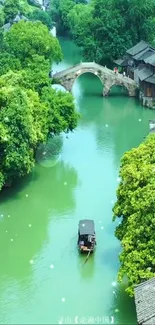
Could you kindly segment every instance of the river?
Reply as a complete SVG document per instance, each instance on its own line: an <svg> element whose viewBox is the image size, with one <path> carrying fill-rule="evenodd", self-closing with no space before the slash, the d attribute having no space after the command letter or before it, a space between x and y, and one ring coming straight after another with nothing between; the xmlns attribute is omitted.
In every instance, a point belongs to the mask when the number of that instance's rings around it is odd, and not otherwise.
<svg viewBox="0 0 155 325"><path fill-rule="evenodd" d="M117 284L117 273L119 266L118 255L121 249L120 244L114 236L114 232L117 222L112 223L112 207L116 197L116 190L118 183L118 175L121 157L124 152L139 145L149 131L148 120L154 118L154 112L143 108L136 99L129 98L122 89L114 88L108 98L102 98L102 86L96 75L85 74L75 81L73 89L77 110L81 113L82 117L76 130L67 137L63 135L63 145L60 158L57 164L44 166L38 161L31 175L19 182L12 188L1 193L0 204L0 324L56 324L60 323L119 324L136 324L136 318L134 302L125 292L126 283ZM78 221L83 218L92 218L95 222L97 237L97 248L95 254L90 257L88 261L84 266L84 258L77 253L77 231ZM82 59L79 49L69 40L61 38L60 42L64 53L64 60L58 67L54 66L53 70L57 71L77 63Z"/></svg>

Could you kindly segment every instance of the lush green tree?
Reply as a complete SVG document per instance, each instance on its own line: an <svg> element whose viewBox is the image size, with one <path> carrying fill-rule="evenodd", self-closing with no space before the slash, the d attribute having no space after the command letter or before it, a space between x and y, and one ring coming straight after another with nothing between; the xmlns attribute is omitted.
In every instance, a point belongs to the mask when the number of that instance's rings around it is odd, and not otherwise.
<svg viewBox="0 0 155 325"><path fill-rule="evenodd" d="M46 143L47 140L50 133L57 135L64 131L65 132L71 131L76 127L79 115L75 110L74 100L71 94L54 91L49 84L44 83L36 77L36 84L33 74L32 77L33 86L30 80L26 80L27 70L22 70L17 73L10 72L0 77L0 172L0 190L5 183L10 183L15 179L31 172L35 162L35 152L39 143ZM33 88L35 89L39 86L40 96ZM40 62L45 70L45 61ZM36 67L34 61L34 71Z"/></svg>
<svg viewBox="0 0 155 325"><path fill-rule="evenodd" d="M120 225L117 226L116 233L117 238L121 241L122 249L120 256L121 267L120 268L118 278L120 282L126 275L128 279L128 285L127 292L132 296L134 292L133 291L134 285L138 284L143 281L151 278L155 276L155 259L154 255L155 237L155 207L154 203L155 191L155 134L148 136L144 143L143 143L137 148L131 150L123 155L121 162L120 175L121 181L117 190L117 200L113 209L115 221L116 217L121 219Z"/></svg>
<svg viewBox="0 0 155 325"><path fill-rule="evenodd" d="M62 54L60 46L58 40L50 34L46 26L40 22L36 22L24 21L22 20L18 23L13 25L11 28L4 36L5 47L8 52L16 56L20 60L23 65L25 64L25 60L31 60L34 55L38 55L43 56L47 59L49 59L51 64L54 61L59 62L62 58Z"/></svg>
<svg viewBox="0 0 155 325"><path fill-rule="evenodd" d="M0 27L2 27L3 26L5 21L5 17L4 12L2 8L0 8Z"/></svg>
<svg viewBox="0 0 155 325"><path fill-rule="evenodd" d="M122 17L124 17L125 23L125 28L126 30L130 30L130 33L133 44L137 44L135 43L138 42L143 39L143 40L152 42L154 40L155 26L155 19L154 21L155 13L155 4L154 0L146 1L148 0L139 0L141 1L133 0L115 0L115 7L119 10Z"/></svg>
<svg viewBox="0 0 155 325"><path fill-rule="evenodd" d="M46 88L43 88L41 99L48 105L50 113L49 116L50 116L49 123L50 132L54 134L58 134L63 131L64 132L72 131L72 130L76 128L79 115L75 110L74 101L73 97L70 93L66 93L52 89L51 87L44 87Z"/></svg>
<svg viewBox="0 0 155 325"><path fill-rule="evenodd" d="M44 59L45 58L40 56L34 55L36 56L33 56L31 61L25 61L25 64L24 69L18 71L12 72L16 69L15 68L14 66L11 70L11 65L9 60L8 70L10 72L3 76L2 74L0 81L0 86L4 86L5 84L10 85L14 85L19 84L21 88L31 89L38 92L40 94L43 87L48 86L50 86L51 82L48 75L49 73L50 66L49 61ZM1 70L4 68L0 66Z"/></svg>
<svg viewBox="0 0 155 325"><path fill-rule="evenodd" d="M43 87L48 86L51 84L51 80L49 78L50 65L49 60L46 60L43 56L35 55L34 55L31 60L27 59L25 62L24 70L22 72L22 80L24 87L35 90L36 91L40 94Z"/></svg>
<svg viewBox="0 0 155 325"><path fill-rule="evenodd" d="M24 175L30 172L34 164L34 151L36 148L38 143L41 142L46 141L48 132L47 124L46 120L47 120L48 109L46 105L40 101L38 94L30 90L24 90L17 86L13 87L7 85L7 87L1 87L0 92L0 122L4 130L4 135L0 141L1 151L0 164L1 168L1 172L4 176L5 182L11 181L16 178Z"/></svg>
<svg viewBox="0 0 155 325"><path fill-rule="evenodd" d="M3 8L5 16L5 21L6 23L9 22L15 18L19 11L21 11L22 8L20 4L20 0L5 0L4 3Z"/></svg>
<svg viewBox="0 0 155 325"><path fill-rule="evenodd" d="M86 32L88 37L90 36L89 30L90 24L92 21L92 6L90 6L82 4L77 4L77 5L73 7L70 11L68 15L69 26L72 33L73 39L75 40L76 44L80 46L85 46Z"/></svg>
<svg viewBox="0 0 155 325"><path fill-rule="evenodd" d="M46 12L42 10L37 9L35 10L28 15L28 18L33 21L40 21L45 25L47 26L49 30L51 29L52 25L52 20L50 15Z"/></svg>
<svg viewBox="0 0 155 325"><path fill-rule="evenodd" d="M10 70L14 71L19 70L21 69L21 65L19 59L18 59L13 55L10 54L6 52L1 52L0 55L0 75L6 74L6 73Z"/></svg>
<svg viewBox="0 0 155 325"><path fill-rule="evenodd" d="M58 32L66 31L70 31L76 43L82 47L84 57L88 60L94 60L102 64L107 59L114 59L123 56L125 53L127 48L130 48L142 39L148 42L154 42L155 26L155 4L154 0L140 0L140 2L137 0L108 0L110 1L102 0L93 0L87 4L81 4L81 1L67 0L53 0L51 6L51 10L53 21L56 21L58 25ZM59 26L61 26L61 30L59 30Z"/></svg>
<svg viewBox="0 0 155 325"><path fill-rule="evenodd" d="M50 4L50 13L53 21L56 22L57 29L58 33L63 33L67 31L69 31L69 24L68 15L71 9L75 6L75 2L72 0L52 0Z"/></svg>
<svg viewBox="0 0 155 325"><path fill-rule="evenodd" d="M128 42L128 47L132 45L130 36L129 32L125 30L125 26L124 17L122 17L118 9L115 8L113 0L107 2L106 0L97 0L99 1L94 0L91 5L92 11L91 19L87 19L88 23L88 27L85 28L85 36L82 32L83 44L83 53L85 58L89 60L95 60L96 62L103 63L106 58L115 58L124 54Z"/></svg>

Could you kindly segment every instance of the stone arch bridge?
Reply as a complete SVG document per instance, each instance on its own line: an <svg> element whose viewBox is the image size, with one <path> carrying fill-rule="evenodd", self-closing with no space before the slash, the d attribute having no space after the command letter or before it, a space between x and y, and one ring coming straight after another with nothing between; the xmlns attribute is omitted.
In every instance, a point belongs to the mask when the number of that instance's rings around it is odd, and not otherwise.
<svg viewBox="0 0 155 325"><path fill-rule="evenodd" d="M113 71L94 62L83 62L81 63L76 65L72 67L59 72L52 75L52 77L68 91L71 92L74 81L81 75L88 72L96 75L100 79L103 86L104 86L103 91L103 96L108 96L111 88L112 86L117 85L125 87L128 91L128 95L132 97L136 97L136 93L137 85L134 80L125 76L124 78L122 74L118 73L115 74L114 71Z"/></svg>

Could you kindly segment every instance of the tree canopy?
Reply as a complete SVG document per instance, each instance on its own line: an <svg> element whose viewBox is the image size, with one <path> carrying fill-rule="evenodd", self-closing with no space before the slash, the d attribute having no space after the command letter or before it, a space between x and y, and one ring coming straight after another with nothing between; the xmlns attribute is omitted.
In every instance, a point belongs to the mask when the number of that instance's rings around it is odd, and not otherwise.
<svg viewBox="0 0 155 325"><path fill-rule="evenodd" d="M135 148L124 154L121 160L120 174L121 180L117 190L117 201L114 206L113 211L114 215L114 219L119 218L121 219L121 223L116 227L116 237L121 241L122 249L120 256L121 267L120 268L118 277L119 281L123 280L124 276L127 276L128 280L128 285L127 292L132 296L134 293L133 289L134 285L138 284L142 281L149 279L155 276L155 259L154 255L155 237L155 207L154 203L155 191L155 134L148 136L144 143L143 143L137 148Z"/></svg>
<svg viewBox="0 0 155 325"><path fill-rule="evenodd" d="M88 60L94 60L99 63L104 63L105 59L112 59L120 57L125 53L126 49L131 47L141 40L152 43L154 42L155 24L155 4L154 0L129 0L92 0L89 4L81 3L77 3L77 1L71 0L53 0L51 5L52 7L51 12L53 20L57 22L58 27L61 25L60 32L69 31L76 43L82 47L84 57Z"/></svg>
<svg viewBox="0 0 155 325"><path fill-rule="evenodd" d="M50 15L46 12L42 10L38 9L35 10L30 13L29 12L28 18L33 21L40 21L45 25L47 26L49 30L51 29L52 25L52 19Z"/></svg>
<svg viewBox="0 0 155 325"><path fill-rule="evenodd" d="M50 34L46 26L40 22L36 22L26 21L26 22L22 20L18 23L13 25L10 29L4 36L4 44L6 51L13 55L20 60L23 65L26 59L31 59L33 55L38 55L43 56L47 59L49 59L50 63L54 62L54 61L58 63L62 58L62 54L60 46L58 40Z"/></svg>
<svg viewBox="0 0 155 325"><path fill-rule="evenodd" d="M37 148L40 143L46 143L50 135L54 136L64 132L72 131L76 126L78 121L79 115L75 110L74 100L71 94L55 90L51 88L52 81L49 77L52 63L61 61L62 57L62 52L57 38L53 37L49 32L47 26L47 21L41 22L44 18L49 18L44 13L37 12L37 21L21 21L12 25L8 32L4 32L0 29L1 48L0 59L0 191L5 184L11 184L14 180L31 172L35 162L35 153ZM11 0L6 0L6 7L2 11L2 20L0 15L0 23L3 22L3 12L7 20L11 20L17 12L17 7L21 2L16 0L13 7L11 8ZM34 20L37 11L34 11Z"/></svg>
<svg viewBox="0 0 155 325"><path fill-rule="evenodd" d="M43 87L42 90L42 94L40 95L34 90L30 89L31 85L29 84L26 85L23 77L23 71L19 71L18 73L9 72L9 73L0 77L0 128L1 132L0 139L0 168L1 172L0 177L0 190L4 184L9 183L18 177L23 176L31 171L35 162L35 152L39 143L44 143L47 141L49 133L56 134L60 134L62 131L67 132L74 129L77 125L78 115L75 111L73 98L71 94L63 93L61 91L57 92L49 86Z"/></svg>

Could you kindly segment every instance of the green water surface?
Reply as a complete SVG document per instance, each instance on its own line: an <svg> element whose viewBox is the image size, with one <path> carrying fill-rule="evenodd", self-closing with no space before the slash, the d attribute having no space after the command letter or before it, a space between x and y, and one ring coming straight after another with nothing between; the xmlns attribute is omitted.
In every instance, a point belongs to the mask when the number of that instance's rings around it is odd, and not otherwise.
<svg viewBox="0 0 155 325"><path fill-rule="evenodd" d="M117 223L112 223L112 208L118 183L118 175L121 155L126 151L139 145L149 131L148 120L154 118L154 112L143 108L136 99L129 98L122 88L113 88L110 97L102 98L102 85L97 76L86 74L79 77L76 81L73 88L77 110L81 113L82 117L77 129L67 137L63 135L63 144L60 157L57 164L43 164L38 160L35 168L30 176L15 185L12 189L3 191L0 198L0 324L56 324L60 323L85 324L136 324L136 318L134 302L125 292L125 284L117 284L117 273L119 266L118 255L121 249L120 244L114 236L114 230ZM83 218L92 218L95 222L97 238L97 248L95 253L84 266L84 257L80 256L77 249L77 231L78 221ZM63 38L60 39L64 54L64 61L58 66L54 66L52 70L57 71L77 63L81 60L80 52L72 42Z"/></svg>

